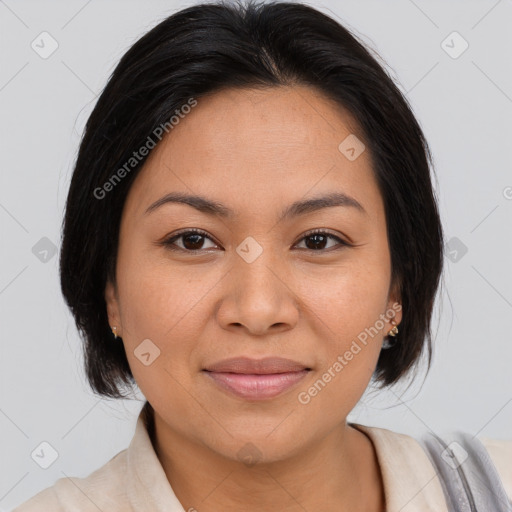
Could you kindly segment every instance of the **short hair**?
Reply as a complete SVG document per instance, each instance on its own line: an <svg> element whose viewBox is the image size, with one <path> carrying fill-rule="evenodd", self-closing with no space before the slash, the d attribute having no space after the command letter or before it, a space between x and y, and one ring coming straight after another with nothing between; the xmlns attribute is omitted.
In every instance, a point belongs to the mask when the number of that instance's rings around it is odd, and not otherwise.
<svg viewBox="0 0 512 512"><path fill-rule="evenodd" d="M373 377L382 387L393 385L415 367L427 347L429 370L432 356L431 318L443 264L443 233L430 173L433 162L428 144L406 98L371 51L339 22L311 7L297 2L221 2L201 3L175 12L146 33L124 54L111 75L87 122L78 151L65 208L60 259L61 289L84 343L84 361L87 378L94 392L106 397L125 398L122 387L135 384L122 343L115 343L109 325L104 294L107 278L114 282L121 215L129 189L147 157L143 157L127 170L126 165L135 150L146 144L156 127L168 124L171 116L192 98L198 98L230 88L267 88L296 85L309 85L348 111L357 121L361 136L372 158L372 169L384 203L392 270L391 281L400 294L403 314L395 346L380 353Z"/></svg>

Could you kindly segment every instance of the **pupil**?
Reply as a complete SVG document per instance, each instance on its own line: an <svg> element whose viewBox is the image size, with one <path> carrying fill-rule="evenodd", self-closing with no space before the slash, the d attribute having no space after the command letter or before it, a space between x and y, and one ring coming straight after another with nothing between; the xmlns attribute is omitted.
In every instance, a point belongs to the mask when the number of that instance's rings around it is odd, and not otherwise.
<svg viewBox="0 0 512 512"><path fill-rule="evenodd" d="M190 234L186 236L185 236L183 240L184 240L184 246L188 249L200 249L202 245L202 240L200 240L204 237L200 234ZM192 242L192 247L189 247L190 244L187 243L188 239L189 241L191 239L196 240Z"/></svg>
<svg viewBox="0 0 512 512"><path fill-rule="evenodd" d="M317 240L313 243L313 247L310 247L306 241L306 246L310 249L315 249L322 248L325 246L326 236L321 234L316 234L308 236L306 240L309 240L315 239ZM318 246L320 245L321 247Z"/></svg>

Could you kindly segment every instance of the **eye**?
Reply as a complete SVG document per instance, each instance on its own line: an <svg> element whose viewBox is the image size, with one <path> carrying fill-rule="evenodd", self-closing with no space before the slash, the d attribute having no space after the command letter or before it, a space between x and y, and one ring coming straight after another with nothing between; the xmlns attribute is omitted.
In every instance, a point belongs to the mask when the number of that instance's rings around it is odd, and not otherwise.
<svg viewBox="0 0 512 512"><path fill-rule="evenodd" d="M195 228L179 232L163 242L163 245L172 250L192 253L211 248L216 246L211 237L205 231ZM328 252L324 249L332 249L333 246L327 248L329 238L337 242L334 246L352 246L350 244L339 237L321 229L316 229L305 234L300 240L301 244L304 240L305 245L304 249L313 252ZM209 240L214 243L212 247L205 247L205 240ZM181 241L181 244L177 244L176 241Z"/></svg>
<svg viewBox="0 0 512 512"><path fill-rule="evenodd" d="M317 229L307 233L302 237L300 241L305 241L306 246L305 249L315 252L328 252L322 250L327 248L326 246L328 239L334 240L338 242L338 245L345 246L350 246L350 244L346 242L337 236L330 233L321 229ZM328 248L328 249L332 249L332 246Z"/></svg>
<svg viewBox="0 0 512 512"><path fill-rule="evenodd" d="M163 244L171 250L191 252L197 252L205 248L204 245L204 239L212 240L205 231L193 228L183 231L174 235L170 238L164 241ZM182 246L177 245L175 241L183 239Z"/></svg>

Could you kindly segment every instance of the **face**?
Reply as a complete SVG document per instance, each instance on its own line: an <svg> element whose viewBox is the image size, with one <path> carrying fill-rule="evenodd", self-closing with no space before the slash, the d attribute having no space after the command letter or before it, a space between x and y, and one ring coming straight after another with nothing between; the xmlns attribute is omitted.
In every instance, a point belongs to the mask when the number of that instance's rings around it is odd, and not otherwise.
<svg viewBox="0 0 512 512"><path fill-rule="evenodd" d="M391 267L383 202L374 177L369 151L354 143L357 125L346 111L309 87L224 90L201 100L154 149L132 185L122 213L115 285L107 283L106 298L110 324L116 325L137 384L169 431L233 460L240 457L239 450L249 442L259 448L259 456L273 461L299 452L343 423L365 390L374 372L384 336L392 327L389 318L400 324L399 298L391 293ZM284 357L310 369L294 376L293 385L272 396L242 396L226 389L204 369L220 361L237 356L251 358ZM199 196L222 206L222 213L174 201L155 203L170 193ZM351 197L337 205L295 208L282 215L293 204L332 194Z"/></svg>

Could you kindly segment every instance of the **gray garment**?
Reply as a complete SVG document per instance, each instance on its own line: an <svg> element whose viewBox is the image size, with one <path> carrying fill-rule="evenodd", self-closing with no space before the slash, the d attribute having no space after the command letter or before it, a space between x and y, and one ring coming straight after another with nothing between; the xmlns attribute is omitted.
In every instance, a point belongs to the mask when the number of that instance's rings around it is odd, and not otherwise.
<svg viewBox="0 0 512 512"><path fill-rule="evenodd" d="M427 433L418 441L422 446L435 467L445 494L447 504L450 512L512 512L512 504L508 499L507 495L498 473L487 451L481 441L467 433L458 431L449 433L442 438L431 432Z"/></svg>

